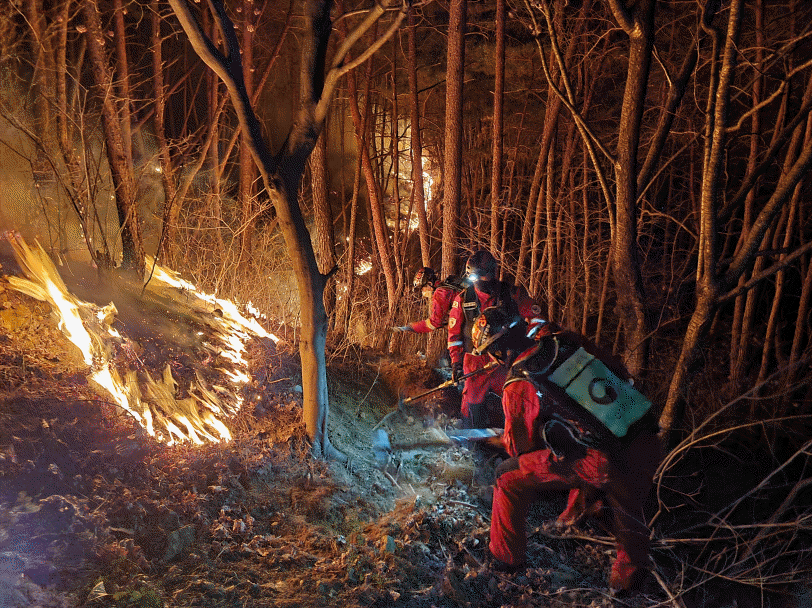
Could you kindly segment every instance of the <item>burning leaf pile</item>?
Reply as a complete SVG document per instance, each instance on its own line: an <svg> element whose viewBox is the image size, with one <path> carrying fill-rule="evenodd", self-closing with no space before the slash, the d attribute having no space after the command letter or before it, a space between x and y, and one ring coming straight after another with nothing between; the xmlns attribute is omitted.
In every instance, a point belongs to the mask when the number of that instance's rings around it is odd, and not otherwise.
<svg viewBox="0 0 812 608"><path fill-rule="evenodd" d="M52 260L39 244L32 249L17 235L8 235L24 277L8 277L11 287L36 299L48 302L57 316L60 330L80 351L88 378L97 391L128 413L148 434L165 443L186 442L200 444L232 439L227 422L238 413L243 403L241 388L250 380L244 355L249 339L261 339L270 349L278 340L253 318L244 316L234 303L203 293L171 271L151 263L152 275L144 287L121 280L117 282L120 297L131 303L136 302L142 315L132 315L128 321L120 321L115 304L99 305L82 300L70 293ZM163 337L165 332L177 333L179 329L186 332L179 353ZM172 329L161 320L172 320ZM180 342L172 335L172 345Z"/></svg>

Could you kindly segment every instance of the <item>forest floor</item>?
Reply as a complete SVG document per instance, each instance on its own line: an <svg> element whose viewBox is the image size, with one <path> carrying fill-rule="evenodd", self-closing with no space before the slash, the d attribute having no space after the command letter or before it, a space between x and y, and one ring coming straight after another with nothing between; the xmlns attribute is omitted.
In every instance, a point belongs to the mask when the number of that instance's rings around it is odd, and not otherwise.
<svg viewBox="0 0 812 608"><path fill-rule="evenodd" d="M291 348L249 348L252 379L245 388L247 405L229 423L234 437L230 442L167 446L146 435L132 418L94 392L81 371L74 349L59 329L48 304L18 293L0 278L0 608L204 606L310 608L332 606L517 608L521 607L682 606L659 584L634 597L612 598L605 580L614 551L611 539L586 523L583 528L558 531L547 524L563 508L564 494L537 505L531 513L528 569L511 576L492 571L485 564L489 527L491 485L498 452L448 442L443 432L459 424L456 389L399 407L398 395L415 394L444 380L440 372L419 361L395 361L383 356L329 360L330 439L348 458L346 463L320 461L311 457L302 418L298 354ZM731 597L706 606L742 606ZM2 274L14 273L13 265L4 257Z"/></svg>

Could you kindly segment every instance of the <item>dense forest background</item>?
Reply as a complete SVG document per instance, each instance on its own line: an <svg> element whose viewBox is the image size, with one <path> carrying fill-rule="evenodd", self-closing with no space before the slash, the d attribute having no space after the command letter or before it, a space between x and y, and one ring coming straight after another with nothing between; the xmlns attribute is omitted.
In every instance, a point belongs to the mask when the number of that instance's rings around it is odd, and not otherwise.
<svg viewBox="0 0 812 608"><path fill-rule="evenodd" d="M438 354L443 338L392 337L387 328L424 314L425 304L409 289L414 271L425 264L447 275L459 272L467 253L487 247L500 259L503 279L525 285L552 319L620 352L661 411L660 426L678 440L705 428L750 427L754 438L783 441L793 455L809 429L812 277L809 167L812 160L812 5L802 0L661 1L459 0L404 3L336 2L328 20L313 17L330 2L227 1L224 21L202 5L189 5L201 32L230 59L241 60L244 92L276 161L308 160L297 197L324 283L328 359L370 349ZM226 85L195 53L171 5L158 0L110 1L14 0L0 8L0 144L3 227L40 240L66 266L91 260L99 269L145 270L145 253L222 296L251 303L294 338L301 319L297 271L288 261L276 201L265 186ZM304 158L285 152L307 108L314 75L327 74L329 105ZM314 63L302 63L313 32L329 27Z"/></svg>

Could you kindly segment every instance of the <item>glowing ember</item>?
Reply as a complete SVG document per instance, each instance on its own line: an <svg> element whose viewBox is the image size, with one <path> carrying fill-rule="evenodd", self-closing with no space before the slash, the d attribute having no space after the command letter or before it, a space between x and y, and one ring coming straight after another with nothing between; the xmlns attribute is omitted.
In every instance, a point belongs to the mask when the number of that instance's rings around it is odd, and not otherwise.
<svg viewBox="0 0 812 608"><path fill-rule="evenodd" d="M110 326L118 313L113 303L102 308L71 295L51 259L39 244L31 250L20 236L9 234L8 238L26 278L9 277L9 283L17 290L49 303L58 315L60 330L81 352L92 385L108 395L152 436L170 445L179 441L197 444L230 440L231 434L224 420L237 413L242 405L239 388L250 380L243 355L246 343L253 335L279 342L277 338L263 329L255 319L244 317L234 303L200 292L192 285L166 269L156 265L144 291L169 302L179 289L186 297L182 303L196 319L209 327L221 346L205 344L212 356L219 356L234 365L234 369L217 368L232 387L215 386L210 389L197 370L184 398L179 397L178 385L168 363L160 380L154 380L144 369L141 383L135 370L128 370L123 381L116 368L111 353L118 349L134 351L131 343Z"/></svg>

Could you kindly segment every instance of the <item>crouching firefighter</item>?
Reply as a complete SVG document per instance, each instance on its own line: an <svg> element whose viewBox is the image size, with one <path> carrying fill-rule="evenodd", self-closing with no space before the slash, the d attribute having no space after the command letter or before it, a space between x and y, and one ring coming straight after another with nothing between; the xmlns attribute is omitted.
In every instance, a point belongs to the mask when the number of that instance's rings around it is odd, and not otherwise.
<svg viewBox="0 0 812 608"><path fill-rule="evenodd" d="M509 571L523 567L526 557L526 518L531 504L550 491L573 490L603 502L607 524L616 540L616 553L608 583L612 591L635 591L651 568L649 553L649 532L643 510L660 457L656 420L649 401L631 386L629 374L622 364L580 335L554 327L536 340L527 337L523 319L490 307L477 320L475 352L487 353L495 359L512 361L502 396L505 419L503 446L511 457L498 467L493 499L490 547L493 568Z"/></svg>

